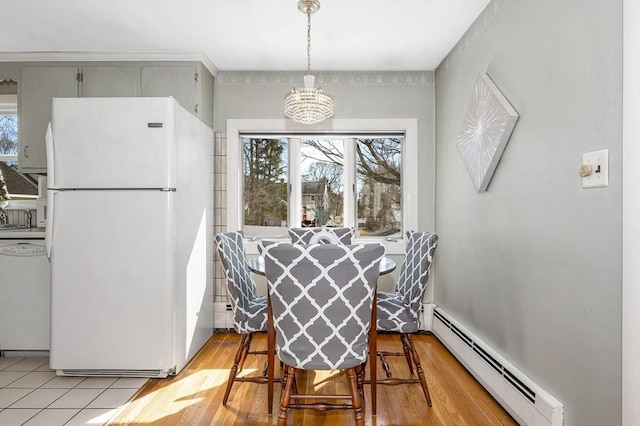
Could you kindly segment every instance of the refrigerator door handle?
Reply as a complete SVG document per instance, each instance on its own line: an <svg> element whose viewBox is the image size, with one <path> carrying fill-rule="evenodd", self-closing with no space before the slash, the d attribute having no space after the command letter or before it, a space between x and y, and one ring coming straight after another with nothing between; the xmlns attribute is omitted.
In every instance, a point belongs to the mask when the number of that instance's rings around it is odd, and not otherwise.
<svg viewBox="0 0 640 426"><path fill-rule="evenodd" d="M45 245L47 256L51 260L52 243L52 239L54 222L54 216L55 194L58 192L53 190L48 190L46 211L47 223L45 229Z"/></svg>
<svg viewBox="0 0 640 426"><path fill-rule="evenodd" d="M47 161L47 172L48 186L56 188L54 173L54 143L53 139L51 122L49 122L46 132L45 138L45 142Z"/></svg>

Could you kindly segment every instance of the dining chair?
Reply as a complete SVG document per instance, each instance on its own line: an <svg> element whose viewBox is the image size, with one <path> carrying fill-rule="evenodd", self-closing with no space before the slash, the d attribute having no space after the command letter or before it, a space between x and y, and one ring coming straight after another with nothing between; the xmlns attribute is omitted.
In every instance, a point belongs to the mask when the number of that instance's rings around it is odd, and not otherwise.
<svg viewBox="0 0 640 426"><path fill-rule="evenodd" d="M234 363L230 371L222 405L226 405L233 383L240 382L267 383L266 367L261 376L248 376L238 377L238 373L242 371L244 363L248 355L266 355L267 351L251 351L250 346L254 333L267 331L267 296L258 296L255 283L248 268L243 243L243 231L216 234L215 239L217 248L227 281L227 298L231 305L234 329L241 337L234 359Z"/></svg>
<svg viewBox="0 0 640 426"><path fill-rule="evenodd" d="M379 269L379 264L385 253L384 247L379 244L349 245L319 244L307 245L284 243L275 243L264 248L265 269L277 344L277 353L284 366L284 388L281 399L278 425L285 425L289 409L310 409L322 411L333 409L354 409L355 425L364 425L364 366L368 356L372 309ZM348 379L350 394L305 394L298 391L296 376L297 370L344 370Z"/></svg>
<svg viewBox="0 0 640 426"><path fill-rule="evenodd" d="M420 383L428 405L432 406L424 372L419 355L415 347L412 336L419 328L423 297L427 284L433 257L438 241L438 237L436 233L408 231L405 256L394 292L390 293L381 291L377 293L377 330L382 332L397 333L404 352L397 352L377 351L387 378L377 380L377 385L396 385ZM385 358L389 356L405 356L411 378L401 378L393 377L390 367ZM419 378L415 379L414 367Z"/></svg>
<svg viewBox="0 0 640 426"><path fill-rule="evenodd" d="M289 228L288 233L291 239L291 243L296 244L328 243L350 245L355 234L355 228L353 227L334 228L326 227L312 227L310 228Z"/></svg>

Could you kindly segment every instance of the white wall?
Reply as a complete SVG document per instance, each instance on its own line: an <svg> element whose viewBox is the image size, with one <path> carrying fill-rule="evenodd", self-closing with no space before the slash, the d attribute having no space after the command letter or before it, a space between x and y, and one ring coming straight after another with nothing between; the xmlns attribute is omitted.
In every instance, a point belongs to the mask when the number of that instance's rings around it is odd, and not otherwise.
<svg viewBox="0 0 640 426"><path fill-rule="evenodd" d="M601 0L577 1L556 0L538 1L493 0L436 72L436 230L441 237L435 261L435 301L524 373L565 404L565 425L615 425L621 422L622 160L622 1ZM456 148L456 139L478 73L486 71L521 115L486 193L477 194ZM583 152L609 149L610 172L608 188L582 189L578 172Z"/></svg>

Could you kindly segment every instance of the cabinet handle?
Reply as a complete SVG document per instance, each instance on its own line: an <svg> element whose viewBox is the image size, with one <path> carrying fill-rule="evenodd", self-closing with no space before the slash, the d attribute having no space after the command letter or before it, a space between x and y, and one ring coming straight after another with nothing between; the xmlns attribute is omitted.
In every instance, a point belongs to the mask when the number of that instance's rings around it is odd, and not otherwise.
<svg viewBox="0 0 640 426"><path fill-rule="evenodd" d="M29 158L29 154L28 153L29 149L29 145L25 145L23 149L23 155L25 158Z"/></svg>

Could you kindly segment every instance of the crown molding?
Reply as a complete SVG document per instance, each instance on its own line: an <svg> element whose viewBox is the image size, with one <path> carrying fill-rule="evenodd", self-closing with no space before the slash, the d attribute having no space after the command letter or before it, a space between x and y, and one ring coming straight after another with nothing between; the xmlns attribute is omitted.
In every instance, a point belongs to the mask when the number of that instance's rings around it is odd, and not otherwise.
<svg viewBox="0 0 640 426"><path fill-rule="evenodd" d="M147 61L192 61L201 62L214 77L218 72L218 70L208 57L207 55L201 52L183 52L143 53L98 52L0 52L0 61L5 62L52 62L56 61L63 62L129 62L136 61L140 62Z"/></svg>
<svg viewBox="0 0 640 426"><path fill-rule="evenodd" d="M316 86L337 86L342 85L381 86L385 85L398 86L432 86L434 78L433 71L338 71L336 72L314 72ZM304 71L219 71L215 78L216 85L237 86L235 85L255 86L274 85L299 86L303 84Z"/></svg>
<svg viewBox="0 0 640 426"><path fill-rule="evenodd" d="M443 70L447 70L465 56L465 54L470 47L480 36L511 0L491 0L488 4L459 40L449 53L443 60L437 68Z"/></svg>

